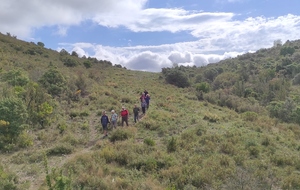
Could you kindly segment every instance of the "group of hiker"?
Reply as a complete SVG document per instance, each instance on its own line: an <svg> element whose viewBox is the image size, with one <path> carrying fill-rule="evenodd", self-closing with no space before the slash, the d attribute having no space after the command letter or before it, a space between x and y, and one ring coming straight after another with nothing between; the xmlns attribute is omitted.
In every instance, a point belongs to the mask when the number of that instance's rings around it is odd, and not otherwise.
<svg viewBox="0 0 300 190"><path fill-rule="evenodd" d="M123 105L122 108L120 112L120 117L118 115L115 111L116 110L111 110L111 113L110 118L106 115L106 111L103 111L102 114L100 121L103 129L104 136L108 136L107 130L108 128L108 124L111 124L111 128L114 129L118 128L117 127L117 124L118 118L122 118L121 119L121 123L123 128L125 123L127 127L128 125L129 112ZM141 94L140 99L140 107L139 107L136 103L133 108L134 119L134 123L136 123L139 119L139 117L140 109L141 107L142 113L141 115L145 115L147 110L149 109L150 100L150 96L147 90L146 90Z"/></svg>

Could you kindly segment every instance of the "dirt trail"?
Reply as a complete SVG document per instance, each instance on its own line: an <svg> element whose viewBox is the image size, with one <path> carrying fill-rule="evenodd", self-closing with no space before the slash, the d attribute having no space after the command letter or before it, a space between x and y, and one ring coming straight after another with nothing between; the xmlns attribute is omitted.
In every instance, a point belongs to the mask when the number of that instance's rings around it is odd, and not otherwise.
<svg viewBox="0 0 300 190"><path fill-rule="evenodd" d="M102 139L99 135L100 134L98 129L97 128L99 124L99 120L98 120L96 115L94 114L90 116L89 121L89 141L90 142L86 143L85 147L76 152L75 152L71 154L58 157L56 157L48 158L48 164L50 169L53 168L60 168L66 163L70 160L79 155L80 155L91 152L91 148L96 144L96 142ZM45 180L46 175L47 174L43 173L38 176L38 178L32 179L34 178L28 179L31 181L31 185L29 189L30 190L34 190L38 189Z"/></svg>
<svg viewBox="0 0 300 190"><path fill-rule="evenodd" d="M93 151L92 149L96 143L100 140L104 140L102 134L100 134L99 129L100 125L99 121L99 117L95 114L91 114L89 118L89 140L85 145L84 147L73 153L68 155L58 156L49 157L48 160L48 165L50 169L55 168L62 168L63 165L77 156L82 154L89 153ZM43 163L39 163L38 167L39 167L42 172L37 175L34 177L26 175L26 171L21 172L17 172L19 177L20 182L21 181L31 181L30 185L29 190L34 190L39 189L39 188L45 181L46 175L44 171L44 167ZM142 142L144 138L137 138L136 141L138 142ZM143 119L144 115L139 115L139 120ZM25 168L22 166L18 166L19 170L21 170ZM5 161L8 162L9 158Z"/></svg>

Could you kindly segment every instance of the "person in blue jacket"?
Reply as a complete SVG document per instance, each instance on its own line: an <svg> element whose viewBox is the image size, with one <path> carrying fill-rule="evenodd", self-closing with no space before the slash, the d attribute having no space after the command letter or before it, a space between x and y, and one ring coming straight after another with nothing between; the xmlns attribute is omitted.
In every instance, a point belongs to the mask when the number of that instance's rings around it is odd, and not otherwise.
<svg viewBox="0 0 300 190"><path fill-rule="evenodd" d="M147 111L149 109L150 99L150 95L148 93L145 98L146 104Z"/></svg>
<svg viewBox="0 0 300 190"><path fill-rule="evenodd" d="M106 115L106 111L104 111L102 112L101 123L103 128L104 136L105 136L109 135L107 133L107 129L108 123L110 123L108 116Z"/></svg>

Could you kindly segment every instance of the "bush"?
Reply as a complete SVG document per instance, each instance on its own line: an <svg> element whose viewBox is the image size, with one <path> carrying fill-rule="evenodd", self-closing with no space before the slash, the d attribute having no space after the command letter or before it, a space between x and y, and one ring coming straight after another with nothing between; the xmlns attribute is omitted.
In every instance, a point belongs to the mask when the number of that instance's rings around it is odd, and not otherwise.
<svg viewBox="0 0 300 190"><path fill-rule="evenodd" d="M142 169L147 172L151 171L155 171L157 168L157 161L153 158L148 158L146 161L144 166L142 166Z"/></svg>
<svg viewBox="0 0 300 190"><path fill-rule="evenodd" d="M62 144L60 145L56 145L55 147L48 149L46 154L48 155L46 156L53 156L60 155L71 154L74 150L74 148L73 147L69 145Z"/></svg>
<svg viewBox="0 0 300 190"><path fill-rule="evenodd" d="M23 73L19 70L11 70L5 73L3 73L3 76L1 78L2 81L9 82L7 83L13 86L24 86L29 83L29 78Z"/></svg>
<svg viewBox="0 0 300 190"><path fill-rule="evenodd" d="M158 122L151 119L146 118L148 119L144 119L140 121L139 121L137 125L145 128L150 130L154 130L153 131L159 128L159 126L160 126Z"/></svg>
<svg viewBox="0 0 300 190"><path fill-rule="evenodd" d="M27 113L26 108L22 101L18 99L14 99L8 98L10 99L3 99L0 103L0 139L0 148L6 144L9 143L13 143L19 135L24 130L23 125L28 117Z"/></svg>
<svg viewBox="0 0 300 190"><path fill-rule="evenodd" d="M119 129L115 130L111 135L110 138L109 138L111 142L120 141L126 140L134 136L129 130Z"/></svg>
<svg viewBox="0 0 300 190"><path fill-rule="evenodd" d="M92 63L89 61L84 61L83 64L85 67L86 69L87 67L87 69L92 67Z"/></svg>
<svg viewBox="0 0 300 190"><path fill-rule="evenodd" d="M62 49L60 52L61 57L62 56L65 56L70 55L65 49Z"/></svg>
<svg viewBox="0 0 300 190"><path fill-rule="evenodd" d="M182 71L177 68L172 68L167 70L164 75L165 75L165 79L168 83L176 86L179 87L183 88L191 86L188 78L186 74Z"/></svg>
<svg viewBox="0 0 300 190"><path fill-rule="evenodd" d="M291 174L283 180L283 184L282 187L283 189L292 190L299 190L300 188L300 174L295 172Z"/></svg>
<svg viewBox="0 0 300 190"><path fill-rule="evenodd" d="M147 139L144 139L144 144L145 144L149 146L154 146L155 145L155 141L149 138L145 138Z"/></svg>
<svg viewBox="0 0 300 190"><path fill-rule="evenodd" d="M42 42L38 42L37 45L43 47L46 45Z"/></svg>
<svg viewBox="0 0 300 190"><path fill-rule="evenodd" d="M210 122L218 122L219 121L219 117L217 115L209 113L206 113L204 117L203 118L204 120L208 120Z"/></svg>
<svg viewBox="0 0 300 190"><path fill-rule="evenodd" d="M79 114L80 117L85 117L89 116L89 113L86 111L84 111L80 113Z"/></svg>
<svg viewBox="0 0 300 190"><path fill-rule="evenodd" d="M221 88L226 89L224 88L228 88L232 86L236 83L237 80L238 82L238 75L234 73L229 72L225 72L221 74L220 74L214 79L213 83L213 87L215 90Z"/></svg>
<svg viewBox="0 0 300 190"><path fill-rule="evenodd" d="M285 56L289 54L290 55L292 55L295 51L296 50L292 47L282 47L280 51L280 55L281 55Z"/></svg>
<svg viewBox="0 0 300 190"><path fill-rule="evenodd" d="M225 142L221 144L220 147L220 152L224 153L225 154L234 155L235 152L235 148L232 142Z"/></svg>
<svg viewBox="0 0 300 190"><path fill-rule="evenodd" d="M32 136L31 136L27 133L23 131L19 136L17 140L18 140L18 146L23 148L28 147L33 145L33 140L34 140Z"/></svg>
<svg viewBox="0 0 300 190"><path fill-rule="evenodd" d="M258 115L257 113L249 111L246 112L245 112L242 114L242 118L246 121L255 121L257 119Z"/></svg>
<svg viewBox="0 0 300 190"><path fill-rule="evenodd" d="M205 78L211 81L211 82L214 81L214 80L217 76L219 73L217 69L213 68L209 69L206 69L204 72L204 78Z"/></svg>
<svg viewBox="0 0 300 190"><path fill-rule="evenodd" d="M54 69L50 69L45 73L44 74L39 81L44 88L47 89L48 93L54 96L59 96L63 91L66 87L66 81L64 77L58 70Z"/></svg>
<svg viewBox="0 0 300 190"><path fill-rule="evenodd" d="M206 82L200 82L202 83L197 83L196 85L196 89L199 93L201 91L205 93L209 92L210 88L210 85Z"/></svg>
<svg viewBox="0 0 300 190"><path fill-rule="evenodd" d="M78 114L80 113L72 111L69 115L71 118L72 119L80 115Z"/></svg>
<svg viewBox="0 0 300 190"><path fill-rule="evenodd" d="M14 175L10 173L5 172L3 167L4 166L0 165L0 185L1 189L6 190L16 190L18 189L15 183L16 180L17 182L17 177Z"/></svg>
<svg viewBox="0 0 300 190"><path fill-rule="evenodd" d="M77 61L73 60L75 59L67 58L68 59L64 60L64 65L68 67L73 67L77 66Z"/></svg>
<svg viewBox="0 0 300 190"><path fill-rule="evenodd" d="M175 152L177 148L177 141L173 136L169 142L168 141L167 147L167 151L170 152Z"/></svg>

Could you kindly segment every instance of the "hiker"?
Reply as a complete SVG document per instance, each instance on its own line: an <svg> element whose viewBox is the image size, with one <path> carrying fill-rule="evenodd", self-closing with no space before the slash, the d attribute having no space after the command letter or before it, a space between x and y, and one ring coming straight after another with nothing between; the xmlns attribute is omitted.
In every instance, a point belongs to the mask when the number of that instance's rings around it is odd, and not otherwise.
<svg viewBox="0 0 300 190"><path fill-rule="evenodd" d="M128 109L127 111L123 105L121 112L122 122L122 127L124 127L124 121L126 124L127 127L128 125L128 120L129 114Z"/></svg>
<svg viewBox="0 0 300 190"><path fill-rule="evenodd" d="M148 93L145 98L145 99L147 106L146 104L147 111L149 109L150 97L150 95Z"/></svg>
<svg viewBox="0 0 300 190"><path fill-rule="evenodd" d="M102 113L101 122L103 129L104 133L104 137L105 136L109 135L107 133L107 127L108 123L110 123L108 116L106 115L106 111L103 111Z"/></svg>
<svg viewBox="0 0 300 190"><path fill-rule="evenodd" d="M139 120L139 116L140 108L136 106L138 105L135 104L133 109L134 117L134 123L135 123Z"/></svg>
<svg viewBox="0 0 300 190"><path fill-rule="evenodd" d="M141 93L143 94L140 96L140 100L142 103L145 98L145 93Z"/></svg>
<svg viewBox="0 0 300 190"><path fill-rule="evenodd" d="M148 92L145 88L144 93L144 95L147 96Z"/></svg>
<svg viewBox="0 0 300 190"><path fill-rule="evenodd" d="M145 115L147 104L145 100L146 99L144 99L141 104L143 115Z"/></svg>
<svg viewBox="0 0 300 190"><path fill-rule="evenodd" d="M117 124L118 116L113 109L111 112L111 119L110 120L112 125L112 129L116 128L115 129L117 128Z"/></svg>

